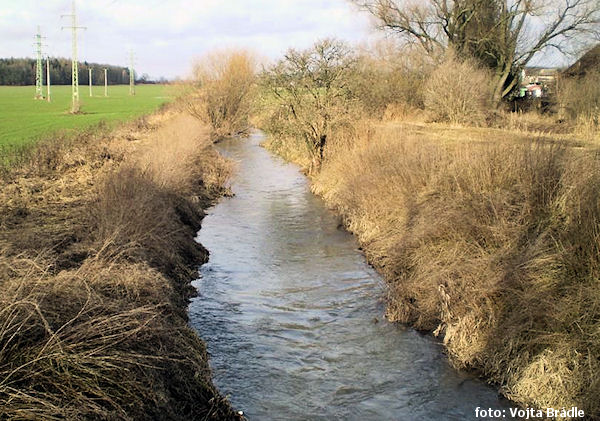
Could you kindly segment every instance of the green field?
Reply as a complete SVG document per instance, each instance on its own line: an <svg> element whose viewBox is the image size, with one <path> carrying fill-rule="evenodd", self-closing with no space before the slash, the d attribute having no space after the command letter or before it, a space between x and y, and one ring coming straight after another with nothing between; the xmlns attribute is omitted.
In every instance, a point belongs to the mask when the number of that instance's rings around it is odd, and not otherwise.
<svg viewBox="0 0 600 421"><path fill-rule="evenodd" d="M102 121L111 122L116 122L134 118L153 111L163 103L172 99L172 91L167 87L160 85L140 85L136 87L136 96L129 96L129 86L118 85L109 87L109 97L104 97L104 86L94 87L93 97L89 97L89 88L85 86L80 87L81 114L73 115L69 113L71 102L71 86L58 86L52 87L52 102L34 100L35 86L19 87L0 86L0 147L23 145L42 138L46 138L59 131L65 130L71 132L96 124Z"/></svg>

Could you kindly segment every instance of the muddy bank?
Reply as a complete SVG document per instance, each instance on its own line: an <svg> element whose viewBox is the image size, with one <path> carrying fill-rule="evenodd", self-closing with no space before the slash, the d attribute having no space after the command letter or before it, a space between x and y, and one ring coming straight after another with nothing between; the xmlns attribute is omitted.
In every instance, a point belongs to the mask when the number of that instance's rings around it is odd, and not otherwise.
<svg viewBox="0 0 600 421"><path fill-rule="evenodd" d="M213 150L206 129L194 119L172 108L111 131L96 126L73 139L53 139L42 143L17 166L3 175L0 186L0 419L236 419L230 405L213 386L204 343L187 325L186 307L193 290L189 284L197 272L197 266L207 260L207 251L193 240L208 205L223 192L223 184L229 173L228 163Z"/></svg>

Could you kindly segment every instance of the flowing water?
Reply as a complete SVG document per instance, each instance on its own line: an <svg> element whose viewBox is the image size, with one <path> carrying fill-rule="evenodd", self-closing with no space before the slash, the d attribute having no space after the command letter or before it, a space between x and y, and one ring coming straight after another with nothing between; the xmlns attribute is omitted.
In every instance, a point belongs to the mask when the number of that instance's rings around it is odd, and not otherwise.
<svg viewBox="0 0 600 421"><path fill-rule="evenodd" d="M500 399L496 391L469 375L455 371L449 366L440 343L431 337L383 320L383 287L381 278L366 262L353 236L338 227L338 220L310 190L306 179L294 165L284 163L259 146L264 136L257 131L248 139L230 139L219 144L220 152L237 162L237 172L231 188L236 196L223 200L208 212L198 239L211 253L209 263L201 267L201 277L195 284L200 294L189 307L190 323L207 342L215 381L222 393L228 395L234 407L243 411L250 420L475 420L475 407L506 409L509 403Z"/></svg>

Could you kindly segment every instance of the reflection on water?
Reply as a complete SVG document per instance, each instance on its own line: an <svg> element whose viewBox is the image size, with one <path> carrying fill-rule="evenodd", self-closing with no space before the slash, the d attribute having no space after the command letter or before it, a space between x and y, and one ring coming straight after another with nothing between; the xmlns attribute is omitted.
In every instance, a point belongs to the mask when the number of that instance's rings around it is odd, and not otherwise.
<svg viewBox="0 0 600 421"><path fill-rule="evenodd" d="M221 152L238 163L238 171L232 187L236 197L224 200L212 209L204 221L198 240L211 252L210 261L201 268L201 277L195 284L200 294L189 307L191 324L207 342L216 384L250 420L457 420L474 419L474 407L507 408L507 403L498 399L496 391L468 375L454 371L448 364L441 345L431 337L383 320L382 279L365 262L352 235L339 229L336 217L309 190L307 182L295 166L281 162L259 146L263 135L256 133L249 139L232 139L219 144Z"/></svg>

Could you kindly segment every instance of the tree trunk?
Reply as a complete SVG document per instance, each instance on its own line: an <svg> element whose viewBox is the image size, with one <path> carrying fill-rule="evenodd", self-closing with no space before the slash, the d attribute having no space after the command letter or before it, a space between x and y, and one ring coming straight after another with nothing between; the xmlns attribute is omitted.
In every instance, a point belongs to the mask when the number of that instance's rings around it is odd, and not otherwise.
<svg viewBox="0 0 600 421"><path fill-rule="evenodd" d="M326 135L321 135L318 146L319 158L321 164L323 162L324 154L324 149L326 142Z"/></svg>
<svg viewBox="0 0 600 421"><path fill-rule="evenodd" d="M500 106L503 96L504 86L509 75L511 70L510 66L504 66L500 73L496 77L496 82L494 88L492 99L492 104L496 109Z"/></svg>

